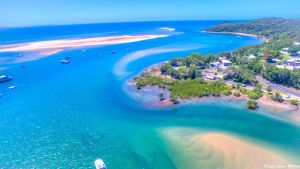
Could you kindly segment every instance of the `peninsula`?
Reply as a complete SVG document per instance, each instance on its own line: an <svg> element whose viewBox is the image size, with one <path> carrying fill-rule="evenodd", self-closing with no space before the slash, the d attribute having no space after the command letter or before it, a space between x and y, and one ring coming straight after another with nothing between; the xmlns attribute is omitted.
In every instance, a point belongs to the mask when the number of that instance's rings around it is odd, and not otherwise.
<svg viewBox="0 0 300 169"><path fill-rule="evenodd" d="M138 89L148 85L156 86L170 91L170 98L166 98L160 93L159 100L168 100L176 104L183 100L211 96L217 97L222 96L239 99L247 100L247 107L250 109L257 109L261 103L268 104L272 106L287 107L294 110L298 110L298 104L300 96L300 57L300 20L273 18L263 18L257 20L240 23L226 23L220 24L206 30L206 32L217 33L236 34L236 36L249 35L268 39L257 45L246 46L232 51L223 52L216 54L203 55L198 53L193 53L186 57L172 59L158 66L146 69L142 74L132 80Z"/></svg>

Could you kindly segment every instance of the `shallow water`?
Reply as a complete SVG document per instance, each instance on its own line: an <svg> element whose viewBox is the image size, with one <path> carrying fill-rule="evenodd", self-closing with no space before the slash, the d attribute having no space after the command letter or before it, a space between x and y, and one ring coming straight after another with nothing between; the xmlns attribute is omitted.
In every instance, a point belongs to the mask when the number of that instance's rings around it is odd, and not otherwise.
<svg viewBox="0 0 300 169"><path fill-rule="evenodd" d="M261 41L255 38L203 33L200 31L217 23L212 21L158 22L101 24L0 29L0 44L9 44L42 40L132 34L171 34L172 36L127 44L79 49L71 49L37 60L30 62L15 64L3 60L1 74L7 74L14 77L13 81L6 83L0 84L0 92L3 96L0 100L0 168L93 168L93 161L97 158L102 158L110 169L136 169L140 168L149 169L169 169L180 168L176 162L181 158L181 154L170 154L166 139L160 132L168 128L184 127L209 132L216 132L231 133L237 136L242 137L263 146L269 146L297 158L299 154L300 144L300 130L296 126L231 105L225 104L195 104L159 109L143 104L141 100L132 97L134 90L128 89L126 85L129 79L141 72L145 67L165 61L171 58L184 56L192 52L211 53L232 49L249 44L255 44ZM18 53L0 53L0 58L7 57L11 60L18 59ZM67 65L60 65L59 60L67 56L71 56L71 63ZM162 31L161 27L175 28L176 32ZM7 90L8 85L17 85L16 90ZM192 165L195 159L192 158L183 162ZM143 55L136 55L137 52L143 52ZM21 69L22 64L28 65ZM222 164L222 160L215 162ZM116 55L110 52L117 51Z"/></svg>

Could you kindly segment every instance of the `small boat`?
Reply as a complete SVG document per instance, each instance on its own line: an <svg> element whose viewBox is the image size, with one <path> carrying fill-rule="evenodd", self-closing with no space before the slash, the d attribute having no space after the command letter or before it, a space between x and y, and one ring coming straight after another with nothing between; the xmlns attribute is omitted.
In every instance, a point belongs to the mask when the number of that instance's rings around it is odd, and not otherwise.
<svg viewBox="0 0 300 169"><path fill-rule="evenodd" d="M9 86L8 89L15 89L17 87L15 86Z"/></svg>
<svg viewBox="0 0 300 169"><path fill-rule="evenodd" d="M102 159L96 159L94 162L95 168L98 169L107 169L105 165L105 164Z"/></svg>
<svg viewBox="0 0 300 169"><path fill-rule="evenodd" d="M68 64L70 61L64 59L60 61L62 64Z"/></svg>
<svg viewBox="0 0 300 169"><path fill-rule="evenodd" d="M6 82L12 80L13 78L9 76L3 75L1 75L0 78L0 83Z"/></svg>
<svg viewBox="0 0 300 169"><path fill-rule="evenodd" d="M115 51L110 52L113 54L114 54L117 52Z"/></svg>

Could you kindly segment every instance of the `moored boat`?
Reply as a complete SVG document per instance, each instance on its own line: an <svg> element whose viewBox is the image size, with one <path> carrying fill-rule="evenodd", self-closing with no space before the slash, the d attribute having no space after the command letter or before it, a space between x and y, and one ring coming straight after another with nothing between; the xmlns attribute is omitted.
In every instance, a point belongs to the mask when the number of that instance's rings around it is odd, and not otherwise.
<svg viewBox="0 0 300 169"><path fill-rule="evenodd" d="M68 64L69 62L70 61L64 59L60 61L62 64Z"/></svg>
<svg viewBox="0 0 300 169"><path fill-rule="evenodd" d="M15 89L17 87L15 86L9 86L8 89Z"/></svg>
<svg viewBox="0 0 300 169"><path fill-rule="evenodd" d="M103 160L101 159L96 159L94 162L95 168L98 169L107 169L105 164Z"/></svg>
<svg viewBox="0 0 300 169"><path fill-rule="evenodd" d="M12 80L13 78L9 76L5 75L1 75L0 78L0 83L6 82Z"/></svg>

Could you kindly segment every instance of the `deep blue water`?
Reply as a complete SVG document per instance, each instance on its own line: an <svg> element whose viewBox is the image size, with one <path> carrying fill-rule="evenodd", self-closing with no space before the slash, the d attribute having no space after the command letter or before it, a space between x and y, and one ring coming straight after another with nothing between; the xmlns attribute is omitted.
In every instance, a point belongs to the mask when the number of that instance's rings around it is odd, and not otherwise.
<svg viewBox="0 0 300 169"><path fill-rule="evenodd" d="M0 74L6 74L14 77L13 81L6 83L0 84L0 92L3 96L0 100L0 168L93 168L93 161L97 158L104 159L109 169L177 168L174 160L180 155L170 155L162 144L163 138L156 132L169 127L187 127L198 129L231 133L256 140L285 150L297 156L300 145L300 132L299 128L290 124L251 112L244 109L224 104L199 104L159 109L152 109L142 104L128 94L126 84L128 80L142 71L145 67L162 62L174 57L182 57L194 52L199 52L204 54L230 50L250 44L260 43L260 39L228 35L208 34L201 31L214 25L218 21L183 21L179 22L151 22L100 24L14 28L6 28L0 29L0 44L4 45L11 44L45 40L120 35L155 34L168 34L172 36L125 44L65 50L61 52L41 59L23 63L13 63L20 53L0 53L0 58L11 58L0 63ZM144 57L123 61L138 51L146 53ZM59 61L66 56L72 56L70 65L62 65ZM176 28L175 33L158 29L162 27ZM6 88L11 85L16 85L17 89L11 90ZM19 66L26 64L26 69Z"/></svg>

